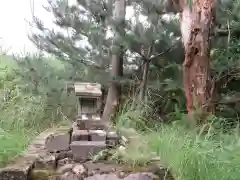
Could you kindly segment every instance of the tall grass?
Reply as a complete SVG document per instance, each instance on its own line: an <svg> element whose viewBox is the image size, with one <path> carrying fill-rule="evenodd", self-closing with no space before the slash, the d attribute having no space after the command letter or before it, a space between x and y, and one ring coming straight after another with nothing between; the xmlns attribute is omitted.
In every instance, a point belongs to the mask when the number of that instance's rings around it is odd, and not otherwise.
<svg viewBox="0 0 240 180"><path fill-rule="evenodd" d="M127 162L131 162L134 164L144 163L157 156L160 157L162 165L168 167L177 180L183 180L237 180L240 176L240 138L238 130L227 134L213 132L206 135L199 135L196 131L179 125L179 123L176 125L162 125L152 129L147 128L144 132L140 130L137 139L134 139L127 147L127 152L123 155L122 159ZM129 116L133 113L126 111L122 111L118 119L117 125L122 128L122 126L130 127L126 121L130 120L136 122L141 121L144 109L141 106L141 111L136 110L135 113L139 115Z"/></svg>
<svg viewBox="0 0 240 180"><path fill-rule="evenodd" d="M46 129L68 120L65 109L69 108L64 106L64 102L71 107L72 103L68 104L68 100L72 101L71 97L66 97L66 94L60 91L52 92L46 84L39 82L41 90L40 93L31 93L31 91L24 91L23 88L27 84L33 83L31 81L27 82L14 74L14 69L19 68L17 63L13 60L4 56L0 56L0 127L0 167L8 163L13 159L21 154L27 147L29 143L37 134ZM52 75L49 79L47 76L49 82L53 87L53 80L56 84L60 84L63 82L56 82L56 75ZM45 73L43 68L42 70L37 69L44 74L39 77L53 72L47 68ZM41 68L39 64L39 61L37 68ZM30 74L26 73L26 76L31 76ZM69 110L68 114L71 114L71 110Z"/></svg>

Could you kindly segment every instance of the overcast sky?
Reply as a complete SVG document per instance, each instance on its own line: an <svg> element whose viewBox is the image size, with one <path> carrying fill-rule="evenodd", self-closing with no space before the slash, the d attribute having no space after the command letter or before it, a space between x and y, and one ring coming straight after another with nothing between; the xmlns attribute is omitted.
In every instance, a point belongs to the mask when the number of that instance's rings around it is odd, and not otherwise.
<svg viewBox="0 0 240 180"><path fill-rule="evenodd" d="M0 41L0 45L4 47L5 48L9 49L10 52L15 52L19 53L25 51L35 51L35 48L28 39L27 34L29 31L29 26L26 20L30 20L32 16L31 9L31 4L32 4L30 0L0 0L0 23L1 21L0 36L1 40ZM42 17L47 20L46 15L44 18L44 11L41 5L41 3L45 1L46 0L34 0L35 2L35 8L34 8L37 13L41 14Z"/></svg>
<svg viewBox="0 0 240 180"><path fill-rule="evenodd" d="M0 20L1 24L0 33L0 46L8 50L9 53L36 52L34 45L28 39L27 35L30 30L30 28L27 21L31 21L32 13L33 13L38 17L49 27L53 26L52 21L51 14L47 13L42 6L42 5L46 4L47 0L0 0ZM131 10L127 9L127 16L131 16L132 12ZM71 4L77 0L69 0Z"/></svg>

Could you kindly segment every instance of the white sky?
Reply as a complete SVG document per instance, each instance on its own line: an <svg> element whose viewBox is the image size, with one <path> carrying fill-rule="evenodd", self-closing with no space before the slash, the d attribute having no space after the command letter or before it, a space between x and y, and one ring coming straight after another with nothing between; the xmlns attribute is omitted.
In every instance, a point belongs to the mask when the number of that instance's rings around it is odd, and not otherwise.
<svg viewBox="0 0 240 180"><path fill-rule="evenodd" d="M0 35L1 41L0 39L0 44L3 48L8 50L8 52L15 52L19 53L24 52L31 52L35 51L35 47L34 46L28 39L27 34L29 30L29 26L26 20L30 20L32 16L31 10L31 6L32 2L29 0L0 0L0 23L1 21ZM34 0L35 2L35 11L40 14L44 19L48 20L47 16L44 17L45 13L44 14L44 10L40 4L46 0Z"/></svg>
<svg viewBox="0 0 240 180"><path fill-rule="evenodd" d="M49 27L53 27L51 15L47 12L45 10L41 5L46 4L47 0L0 0L0 20L1 24L0 33L0 47L5 49L9 53L13 53L36 52L36 49L32 43L28 38L27 35L30 29L30 28L26 20L31 21L32 16L32 12L34 9L34 14L38 17ZM131 16L133 12L127 8L127 16ZM71 1L76 1L74 0L68 0Z"/></svg>

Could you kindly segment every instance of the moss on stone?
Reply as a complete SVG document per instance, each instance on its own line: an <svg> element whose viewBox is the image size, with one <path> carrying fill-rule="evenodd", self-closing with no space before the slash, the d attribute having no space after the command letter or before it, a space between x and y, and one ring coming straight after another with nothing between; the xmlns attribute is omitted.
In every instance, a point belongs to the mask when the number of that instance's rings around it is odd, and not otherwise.
<svg viewBox="0 0 240 180"><path fill-rule="evenodd" d="M52 170L42 169L33 169L30 176L31 176L31 180L49 180L49 177L55 176L56 173Z"/></svg>

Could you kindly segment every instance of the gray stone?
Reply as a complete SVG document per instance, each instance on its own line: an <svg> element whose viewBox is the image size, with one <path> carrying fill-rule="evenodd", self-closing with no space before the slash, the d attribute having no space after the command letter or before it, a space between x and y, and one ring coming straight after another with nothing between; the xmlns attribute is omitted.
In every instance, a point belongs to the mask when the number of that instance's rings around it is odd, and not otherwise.
<svg viewBox="0 0 240 180"><path fill-rule="evenodd" d="M4 168L1 168L0 171L0 180L28 180L29 174L33 166L34 160L35 162L35 157L22 157L20 158L12 164Z"/></svg>
<svg viewBox="0 0 240 180"><path fill-rule="evenodd" d="M48 179L49 180L61 180L61 176L59 175L51 175L53 176L49 176Z"/></svg>
<svg viewBox="0 0 240 180"><path fill-rule="evenodd" d="M52 154L45 152L41 154L40 153L34 164L34 167L40 169L40 168L49 169L55 169L56 167L56 157Z"/></svg>
<svg viewBox="0 0 240 180"><path fill-rule="evenodd" d="M58 168L56 172L60 174L63 174L67 172L72 171L72 169L74 166L74 164L66 164Z"/></svg>
<svg viewBox="0 0 240 180"><path fill-rule="evenodd" d="M61 180L81 180L84 178L79 177L75 174L73 172L69 171L69 172L64 173L61 178Z"/></svg>
<svg viewBox="0 0 240 180"><path fill-rule="evenodd" d="M50 152L57 152L67 150L69 150L70 138L70 133L68 132L62 132L64 133L51 134L51 135L47 137L45 144L45 148Z"/></svg>
<svg viewBox="0 0 240 180"><path fill-rule="evenodd" d="M101 97L102 93L101 88L101 84L95 83L79 82L75 82L74 85L74 89L76 96L83 98L83 97L86 98L97 98Z"/></svg>
<svg viewBox="0 0 240 180"><path fill-rule="evenodd" d="M96 174L92 176L85 178L85 180L120 180L116 174L112 173L108 174Z"/></svg>
<svg viewBox="0 0 240 180"><path fill-rule="evenodd" d="M72 139L70 140L75 141L88 141L90 137L89 136L89 132L86 130L77 130L75 129L72 134Z"/></svg>
<svg viewBox="0 0 240 180"><path fill-rule="evenodd" d="M72 172L73 172L80 177L86 177L87 175L87 169L83 166L85 165L79 164L74 164L73 169L72 167Z"/></svg>
<svg viewBox="0 0 240 180"><path fill-rule="evenodd" d="M124 178L124 180L156 180L159 178L152 173L133 173Z"/></svg>
<svg viewBox="0 0 240 180"><path fill-rule="evenodd" d="M58 160L57 163L57 167L61 167L66 165L67 164L72 164L73 162L73 160L69 158L63 158L65 159Z"/></svg>
<svg viewBox="0 0 240 180"><path fill-rule="evenodd" d="M106 148L106 146L105 141L73 141L70 146L73 153L74 159L77 160L84 160L88 159L93 155L97 153L98 153Z"/></svg>
<svg viewBox="0 0 240 180"><path fill-rule="evenodd" d="M91 141L106 141L106 132L103 130L90 130L89 133L90 133Z"/></svg>
<svg viewBox="0 0 240 180"><path fill-rule="evenodd" d="M124 178L125 175L120 176L115 174L116 173L110 173L106 174L95 174L84 179L87 180L157 180L157 178L154 174L150 173L135 173L131 174Z"/></svg>
<svg viewBox="0 0 240 180"><path fill-rule="evenodd" d="M119 165L115 164L112 163L108 164L105 162L96 162L88 161L84 163L84 165L88 171L89 176L95 174L96 172L100 174L107 174L115 172L119 167Z"/></svg>

